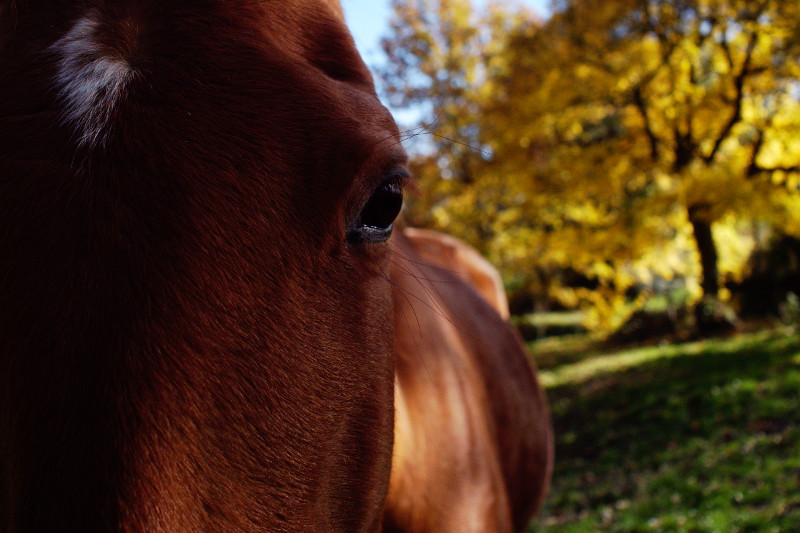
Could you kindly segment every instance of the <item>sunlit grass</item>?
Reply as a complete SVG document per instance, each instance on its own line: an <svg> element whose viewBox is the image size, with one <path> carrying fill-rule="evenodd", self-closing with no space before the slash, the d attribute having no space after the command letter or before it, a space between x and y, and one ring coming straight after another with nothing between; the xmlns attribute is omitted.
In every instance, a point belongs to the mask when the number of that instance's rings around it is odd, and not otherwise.
<svg viewBox="0 0 800 533"><path fill-rule="evenodd" d="M585 316L583 312L579 311L559 311L557 312L545 312L531 313L512 317L511 321L522 333L527 338L543 337L556 335L561 336L585 332L584 322Z"/></svg>
<svg viewBox="0 0 800 533"><path fill-rule="evenodd" d="M800 513L800 336L787 329L759 332L726 339L616 351L583 347L583 354L549 352L548 357L565 361L542 371L551 402L557 442L557 458L553 485L540 521L529 531L696 531L719 532L748 531L797 531Z"/></svg>
<svg viewBox="0 0 800 533"><path fill-rule="evenodd" d="M773 336L776 332L770 331L738 338L730 341L708 340L679 344L666 344L636 348L610 353L588 349L585 357L578 362L553 367L549 369L545 367L540 370L539 376L545 387L555 387L572 383L576 384L594 378L627 370L651 361L701 354L713 349L723 353L728 353L757 347L761 343ZM587 337L576 336L566 340L568 346L581 348L591 346L591 340ZM534 353L543 348L546 344L541 344L533 349ZM549 345L557 344L558 338L549 339ZM793 331L786 328L787 333Z"/></svg>
<svg viewBox="0 0 800 533"><path fill-rule="evenodd" d="M583 312L579 311L563 311L561 312L548 312L532 313L514 318L518 321L528 323L533 326L550 327L562 327L581 328L585 317Z"/></svg>
<svg viewBox="0 0 800 533"><path fill-rule="evenodd" d="M540 372L540 378L545 387L555 387L561 385L580 383L592 378L597 378L609 374L623 371L653 360L700 353L703 349L703 343L695 343L690 345L639 348L617 353L601 355L575 363Z"/></svg>

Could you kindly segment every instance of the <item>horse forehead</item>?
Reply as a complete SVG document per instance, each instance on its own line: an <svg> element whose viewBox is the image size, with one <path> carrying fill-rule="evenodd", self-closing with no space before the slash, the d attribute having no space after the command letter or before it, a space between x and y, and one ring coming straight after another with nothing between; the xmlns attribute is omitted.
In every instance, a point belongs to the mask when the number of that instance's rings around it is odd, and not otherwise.
<svg viewBox="0 0 800 533"><path fill-rule="evenodd" d="M381 108L376 95L372 76L357 50L353 39L345 23L339 0L283 0L275 3L266 2L261 4L263 18L253 23L262 28L274 42L275 46L294 58L297 68L304 69L306 76L319 76L339 82L341 91L347 93L346 100L361 109L372 107ZM316 87L325 87L326 84L318 83Z"/></svg>
<svg viewBox="0 0 800 533"><path fill-rule="evenodd" d="M290 105L292 112L268 113L260 107L262 118L268 122L310 120L318 123L337 124L341 134L366 134L365 138L395 136L397 131L393 118L378 100L371 75L357 51L353 40L345 25L338 2L333 0L266 0L246 3L222 1L203 3L177 1L157 9L151 0L139 0L123 4L99 4L70 11L71 24L50 48L57 59L58 70L55 82L65 107L63 120L80 126L79 138L82 144L101 140L110 113L97 111L112 109L128 84L137 82L137 63L139 58L162 53L147 44L156 41L158 48L169 47L170 41L186 50L198 45L211 52L204 57L220 65L231 64L236 71L225 83L266 89L275 107ZM192 53L182 53L178 62L196 63ZM163 18L171 18L172 30L166 31ZM179 45L182 39L195 43ZM296 105L301 101L309 102L307 106ZM157 75L172 76L169 71ZM263 63L263 69L252 65Z"/></svg>
<svg viewBox="0 0 800 533"><path fill-rule="evenodd" d="M372 76L357 50L353 39L345 23L341 6L338 0L275 0L258 3L259 16L250 21L265 37L281 56L290 60L284 63L293 71L292 76L302 81L302 88L298 90L303 99L327 102L322 107L308 106L305 110L296 108L292 118L333 124L339 138L330 138L327 128L320 129L324 144L340 146L352 141L369 146L385 147L393 145L386 140L395 138L399 133L394 119L377 97ZM287 101L296 100L300 94L291 90L275 97Z"/></svg>
<svg viewBox="0 0 800 533"><path fill-rule="evenodd" d="M393 143L387 141L400 135L391 113L381 104L377 96L372 76L357 50L353 39L346 25L339 0L268 0L257 4L258 15L248 22L264 37L264 42L274 48L280 58L275 59L292 71L290 76L301 82L296 90L289 90L274 97L287 103L301 99L316 103L325 102L322 106L310 105L304 109L295 107L291 120L308 120L321 124L328 123L330 127L320 129L314 139L326 145L341 147L349 143L356 142L369 152L368 147L391 147ZM331 126L336 132L336 138L330 138ZM234 9L233 16L238 16Z"/></svg>

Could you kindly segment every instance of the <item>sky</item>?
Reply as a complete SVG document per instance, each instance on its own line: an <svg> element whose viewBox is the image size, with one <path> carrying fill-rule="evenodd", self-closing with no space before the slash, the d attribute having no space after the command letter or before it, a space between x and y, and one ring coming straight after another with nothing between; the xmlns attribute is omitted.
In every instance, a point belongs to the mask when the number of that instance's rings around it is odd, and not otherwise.
<svg viewBox="0 0 800 533"><path fill-rule="evenodd" d="M373 68L386 60L380 45L380 40L388 31L388 24L391 14L390 4L389 0L340 0L343 8L348 26L354 38L357 48L368 67ZM394 109L388 106L401 126L406 127L418 124L421 118L422 109ZM550 0L520 0L543 16L549 11L547 7ZM487 0L473 0L476 5L484 5Z"/></svg>
<svg viewBox="0 0 800 533"><path fill-rule="evenodd" d="M391 13L388 0L341 0L347 22L352 33L358 49L368 66L372 66L380 63L384 60L383 53L380 48L380 39L388 32L388 23ZM547 7L550 0L521 0L543 15L548 12ZM484 4L486 1L476 0L475 4Z"/></svg>

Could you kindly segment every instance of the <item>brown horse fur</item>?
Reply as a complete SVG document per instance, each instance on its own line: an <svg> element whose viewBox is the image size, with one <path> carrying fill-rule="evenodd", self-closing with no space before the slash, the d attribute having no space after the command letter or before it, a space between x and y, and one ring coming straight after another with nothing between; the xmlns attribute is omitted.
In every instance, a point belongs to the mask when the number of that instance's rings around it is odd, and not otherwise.
<svg viewBox="0 0 800 533"><path fill-rule="evenodd" d="M472 287L505 319L509 318L510 314L508 301L500 274L490 263L473 248L467 244L449 235L434 231L416 228L407 227L402 230L413 249L414 254L429 267L447 270L455 274Z"/></svg>
<svg viewBox="0 0 800 533"><path fill-rule="evenodd" d="M0 0L0 531L379 531L388 492L392 448L394 363L392 349L393 287L405 282L387 277L393 255L387 244L350 244L345 234L377 186L405 164L396 126L376 97L370 75L358 55L334 0ZM526 456L519 442L540 442L546 433L518 436L540 426L509 427L528 416L501 412L508 401L486 403L500 422L481 422L487 445L515 447L502 464L493 467L493 484ZM508 385L511 395L533 391L528 376ZM546 473L538 462L521 470L535 468L533 503ZM530 412L547 417L538 396L531 396ZM525 505L508 495L513 522ZM495 362L476 359L477 372L491 371ZM398 349L398 382L403 383L403 351ZM506 495L520 488L511 475ZM513 344L513 336L500 335L500 345ZM459 342L484 334L481 326Z"/></svg>
<svg viewBox="0 0 800 533"><path fill-rule="evenodd" d="M393 238L394 259L391 276L395 298L396 408L394 455L384 532L500 532L523 531L544 497L552 469L553 447L546 402L519 336L478 291L461 277L472 265L458 265L459 255L451 256L456 262L431 261L416 253L418 232L404 231ZM425 234L426 245L439 237L436 233Z"/></svg>
<svg viewBox="0 0 800 533"><path fill-rule="evenodd" d="M319 2L155 1L32 1L19 5L0 57L1 270L0 275L0 407L2 474L2 531L204 531L374 531L380 518L390 465L392 414L391 298L382 267L387 246L346 246L345 229L387 171L404 162L394 122L375 96L371 80L336 12Z"/></svg>

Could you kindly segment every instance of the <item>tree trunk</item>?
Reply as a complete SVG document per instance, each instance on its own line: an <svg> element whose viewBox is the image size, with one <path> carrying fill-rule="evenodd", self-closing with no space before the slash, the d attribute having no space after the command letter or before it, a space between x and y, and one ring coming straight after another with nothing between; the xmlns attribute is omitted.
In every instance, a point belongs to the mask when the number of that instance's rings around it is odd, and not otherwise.
<svg viewBox="0 0 800 533"><path fill-rule="evenodd" d="M695 205L689 207L688 212L689 220L692 226L696 245L701 259L702 280L701 285L704 299L717 300L719 292L719 277L717 248L713 238L711 223L708 215L709 205Z"/></svg>
<svg viewBox="0 0 800 533"><path fill-rule="evenodd" d="M698 204L688 207L688 216L692 227L696 245L700 256L702 275L701 287L703 292L702 301L695 307L695 320L697 332L703 336L727 332L734 328L735 315L719 301L719 276L717 248L713 236L709 210L710 206L706 204Z"/></svg>

